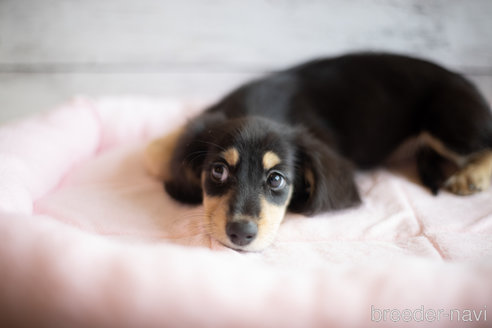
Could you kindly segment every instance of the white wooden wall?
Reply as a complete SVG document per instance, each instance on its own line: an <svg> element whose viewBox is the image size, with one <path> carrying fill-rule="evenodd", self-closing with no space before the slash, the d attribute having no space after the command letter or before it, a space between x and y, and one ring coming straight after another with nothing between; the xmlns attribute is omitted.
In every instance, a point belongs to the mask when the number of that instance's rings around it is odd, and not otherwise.
<svg viewBox="0 0 492 328"><path fill-rule="evenodd" d="M385 50L416 55L431 59L470 76L488 96L492 98L492 0L225 0L0 0L0 122L32 112L51 107L77 94L85 94L90 96L132 94L194 98L214 98L254 75L315 57L357 50Z"/></svg>

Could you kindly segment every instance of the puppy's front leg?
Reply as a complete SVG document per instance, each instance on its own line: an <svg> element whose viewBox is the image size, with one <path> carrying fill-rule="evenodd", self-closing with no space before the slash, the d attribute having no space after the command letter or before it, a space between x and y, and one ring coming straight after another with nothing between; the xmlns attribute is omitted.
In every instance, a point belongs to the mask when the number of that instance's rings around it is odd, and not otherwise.
<svg viewBox="0 0 492 328"><path fill-rule="evenodd" d="M145 150L144 159L145 167L148 173L153 176L165 181L169 180L171 176L170 168L171 158L176 146L177 141L183 132L183 127L180 127L169 134L164 136L149 143Z"/></svg>

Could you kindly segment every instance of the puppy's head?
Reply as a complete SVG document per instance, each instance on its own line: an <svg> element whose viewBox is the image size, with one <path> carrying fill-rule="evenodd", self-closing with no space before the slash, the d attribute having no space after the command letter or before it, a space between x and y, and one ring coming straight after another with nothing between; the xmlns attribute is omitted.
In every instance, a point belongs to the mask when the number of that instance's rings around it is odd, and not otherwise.
<svg viewBox="0 0 492 328"><path fill-rule="evenodd" d="M233 120L216 132L217 137L209 149L203 165L201 176L201 184L203 192L203 202L213 237L222 243L230 247L245 250L259 250L271 243L284 216L292 195L295 176L295 152L290 146L288 134L281 131L277 125L258 119L248 119L246 120Z"/></svg>
<svg viewBox="0 0 492 328"><path fill-rule="evenodd" d="M201 133L193 133L193 138L183 138L176 154L179 165L171 170L188 179L166 182L166 188L172 195L181 200L188 191L190 195L200 192L212 237L228 247L249 251L261 250L272 243L287 210L307 214L314 214L324 210L342 208L357 203L359 199L352 177L349 165L324 145L301 130L260 118L222 119L212 124L202 125Z"/></svg>

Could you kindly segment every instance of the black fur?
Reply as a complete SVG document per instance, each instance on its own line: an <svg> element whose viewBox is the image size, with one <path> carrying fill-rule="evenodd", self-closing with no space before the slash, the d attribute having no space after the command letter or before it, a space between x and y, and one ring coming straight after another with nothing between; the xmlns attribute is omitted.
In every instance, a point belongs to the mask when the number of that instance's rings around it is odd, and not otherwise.
<svg viewBox="0 0 492 328"><path fill-rule="evenodd" d="M249 152L271 149L282 154L284 167L280 168L295 188L289 207L291 211L312 215L323 211L343 208L357 204L360 200L353 178L352 165L362 168L370 168L383 162L405 139L426 132L437 138L449 149L463 156L492 147L492 116L487 103L472 84L461 76L427 61L392 54L354 54L334 58L315 60L249 83L234 91L189 123L184 134L179 141L172 162L173 179L166 182L166 190L175 198L186 203L199 203L202 197L201 172L208 169L218 152L233 144ZM422 149L418 156L418 169L423 182L435 194L445 180L440 167L442 158L429 149ZM237 176L229 183L236 183L234 202L255 212L255 205L248 204L248 194L258 192L258 182L248 180L248 172L243 177ZM225 186L218 187L206 181L204 187L207 194L225 193ZM312 172L314 185L307 179L308 171ZM276 195L270 195L274 203ZM258 167L251 165L252 171ZM232 212L236 205L231 205Z"/></svg>
<svg viewBox="0 0 492 328"><path fill-rule="evenodd" d="M426 146L422 146L417 152L416 156L417 164L417 169L421 180L423 184L429 188L432 194L437 195L440 188L445 182L447 177L443 168L448 162L445 158L430 147Z"/></svg>

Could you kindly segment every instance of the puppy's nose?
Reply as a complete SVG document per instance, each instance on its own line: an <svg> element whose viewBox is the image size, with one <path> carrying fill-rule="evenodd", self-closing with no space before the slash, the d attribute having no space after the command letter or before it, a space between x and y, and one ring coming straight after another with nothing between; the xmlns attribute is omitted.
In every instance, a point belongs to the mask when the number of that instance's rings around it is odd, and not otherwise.
<svg viewBox="0 0 492 328"><path fill-rule="evenodd" d="M258 228L256 223L250 220L241 220L239 221L235 221L227 223L226 228L226 232L231 242L239 246L243 246L247 245L252 242L255 238L257 234Z"/></svg>

